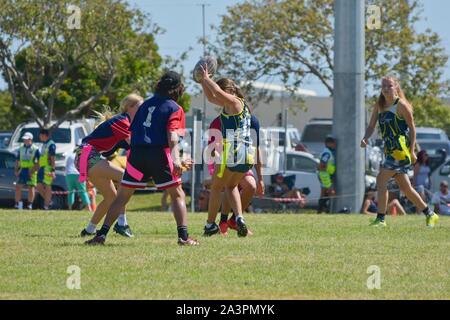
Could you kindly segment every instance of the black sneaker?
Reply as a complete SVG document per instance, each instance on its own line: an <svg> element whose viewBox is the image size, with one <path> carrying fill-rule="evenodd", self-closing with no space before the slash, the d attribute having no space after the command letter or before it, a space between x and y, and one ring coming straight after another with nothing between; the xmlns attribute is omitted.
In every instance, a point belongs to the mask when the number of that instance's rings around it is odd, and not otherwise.
<svg viewBox="0 0 450 320"><path fill-rule="evenodd" d="M237 228L237 233L239 237L246 237L248 234L248 229L243 219L241 218L240 218L236 220Z"/></svg>
<svg viewBox="0 0 450 320"><path fill-rule="evenodd" d="M128 225L122 226L121 226L116 222L113 229L114 231L115 232L125 237L131 238L134 237L134 236L129 226Z"/></svg>
<svg viewBox="0 0 450 320"><path fill-rule="evenodd" d="M80 234L80 237L92 236L96 234L96 232L90 233L85 230L87 229L83 229Z"/></svg>
<svg viewBox="0 0 450 320"><path fill-rule="evenodd" d="M219 226L215 223L213 223L209 228L205 225L204 229L204 233L203 236L207 237L218 233L220 230Z"/></svg>
<svg viewBox="0 0 450 320"><path fill-rule="evenodd" d="M96 235L95 237L90 240L86 241L85 244L88 245L92 246L99 245L104 245L106 238L104 235Z"/></svg>

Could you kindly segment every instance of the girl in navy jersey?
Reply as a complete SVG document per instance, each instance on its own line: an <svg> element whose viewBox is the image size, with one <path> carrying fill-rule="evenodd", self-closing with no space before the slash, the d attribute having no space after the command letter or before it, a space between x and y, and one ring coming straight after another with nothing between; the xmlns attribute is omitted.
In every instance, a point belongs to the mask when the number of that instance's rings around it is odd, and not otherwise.
<svg viewBox="0 0 450 320"><path fill-rule="evenodd" d="M94 131L83 139L81 146L77 148L76 152L75 165L80 174L80 182L84 182L88 178L91 183L99 190L103 197L96 209L86 228L82 230L81 235L82 237L95 234L97 224L102 220L116 196L117 192L113 182L120 182L124 171L123 169L113 165L105 158L112 154L119 148L128 149L131 133L129 129L136 112L144 99L137 94L130 94L121 101L120 107L121 113L114 116L110 116L106 115L105 118L109 118L96 127ZM114 229L117 233L128 237L132 237L132 233L126 221L125 213L123 212Z"/></svg>
<svg viewBox="0 0 450 320"><path fill-rule="evenodd" d="M189 237L187 227L187 211L184 192L181 185L181 178L182 168L189 168L193 163L181 159L178 146L180 136L184 136L185 122L184 110L175 102L183 95L184 87L179 74L169 71L164 74L158 82L155 89L155 96L143 102L136 114L130 129L132 134L130 154L127 158L127 166L117 196L109 210L102 227L94 238L86 242L87 245L98 245L104 244L111 225L124 210L126 205L131 198L136 188L145 188L151 178L159 190L167 190L171 199L171 205L177 225L178 239L178 245L198 246L198 241Z"/></svg>
<svg viewBox="0 0 450 320"><path fill-rule="evenodd" d="M245 237L248 233L248 228L243 218L242 211L243 213L238 185L247 172L253 167L255 161L254 150L252 143L250 125L251 127L251 116L250 109L244 99L242 93L233 81L227 78L223 78L215 82L210 78L206 64L201 71L201 84L208 101L223 108L220 117L223 142L222 162L220 168L213 179L222 179L226 195L232 209L236 216L236 221L238 236ZM221 204L220 194L210 197L209 211L216 211ZM218 232L218 226L214 223L207 222L205 229L205 234L212 234Z"/></svg>

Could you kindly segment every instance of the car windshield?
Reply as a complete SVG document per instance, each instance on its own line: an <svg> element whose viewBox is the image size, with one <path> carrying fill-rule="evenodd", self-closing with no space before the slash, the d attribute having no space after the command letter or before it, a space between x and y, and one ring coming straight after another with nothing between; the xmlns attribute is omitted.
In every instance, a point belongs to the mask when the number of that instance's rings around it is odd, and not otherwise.
<svg viewBox="0 0 450 320"><path fill-rule="evenodd" d="M433 155L437 154L436 150L440 150L444 149L449 155L450 149L450 148L448 144L444 143L420 143L420 148L426 150L428 154Z"/></svg>
<svg viewBox="0 0 450 320"><path fill-rule="evenodd" d="M437 133L417 133L416 135L416 139L419 140L441 140L441 135Z"/></svg>
<svg viewBox="0 0 450 320"><path fill-rule="evenodd" d="M51 140L52 140L56 143L69 143L71 142L71 138L70 129L66 128L58 128L52 132L51 136ZM22 137L26 132L30 132L33 136L33 142L37 143L41 142L39 140L39 134L40 128L22 128L20 132L19 138L19 144Z"/></svg>
<svg viewBox="0 0 450 320"><path fill-rule="evenodd" d="M328 135L332 133L332 125L322 124L313 124L311 125L307 125L304 130L302 138L302 142L324 142L327 136Z"/></svg>

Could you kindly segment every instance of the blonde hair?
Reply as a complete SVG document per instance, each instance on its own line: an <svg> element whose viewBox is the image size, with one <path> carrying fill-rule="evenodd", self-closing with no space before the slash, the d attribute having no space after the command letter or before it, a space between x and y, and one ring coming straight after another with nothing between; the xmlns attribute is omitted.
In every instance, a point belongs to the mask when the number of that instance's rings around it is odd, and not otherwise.
<svg viewBox="0 0 450 320"><path fill-rule="evenodd" d="M124 113L128 111L130 109L139 105L143 102L144 99L140 95L133 93L128 95L120 101L120 112Z"/></svg>
<svg viewBox="0 0 450 320"><path fill-rule="evenodd" d="M128 112L130 108L136 107L142 103L144 99L139 95L132 93L123 98L120 103L119 110L120 113L124 113ZM106 105L104 105L102 111L100 112L94 110L97 119L97 123L99 124L110 119L114 117L115 113L111 108L110 106Z"/></svg>
<svg viewBox="0 0 450 320"><path fill-rule="evenodd" d="M384 77L383 76L382 81L388 80L389 81L393 81L395 85L397 93L398 96L403 100L407 102L410 104L405 95L401 87L400 82L396 76L392 75L388 75ZM386 99L383 94L382 92L381 92L377 102L379 107L383 109L387 107L386 103Z"/></svg>

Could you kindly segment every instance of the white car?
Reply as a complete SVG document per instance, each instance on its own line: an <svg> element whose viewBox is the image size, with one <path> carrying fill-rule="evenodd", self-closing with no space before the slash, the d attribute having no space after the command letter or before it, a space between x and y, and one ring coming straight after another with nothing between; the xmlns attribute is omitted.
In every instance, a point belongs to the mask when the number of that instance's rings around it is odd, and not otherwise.
<svg viewBox="0 0 450 320"><path fill-rule="evenodd" d="M319 160L309 153L298 151L288 151L287 156L286 171L283 176L295 176L295 188L300 190L306 188L310 189L310 193L307 197L308 200L306 206L314 208L318 206L318 202L320 197L321 189L320 183L318 177L318 170ZM277 156L279 165L278 170L272 167L273 171L271 174L281 173L284 170L283 155L280 151ZM375 177L366 174L365 179L365 183L366 187L375 185L376 181ZM267 174L264 177L264 182L266 186L271 185L271 175Z"/></svg>
<svg viewBox="0 0 450 320"><path fill-rule="evenodd" d="M292 126L288 126L287 131L287 137L286 135L284 127L264 127L260 128L260 145L268 145L273 144L277 145L278 151L283 151L285 143L287 141L286 148L289 151L295 150L296 145L300 142L301 135L298 129Z"/></svg>
<svg viewBox="0 0 450 320"><path fill-rule="evenodd" d="M421 141L435 141L448 142L449 140L448 136L447 135L444 130L436 128L424 127L417 127L416 130L416 139L419 145Z"/></svg>
<svg viewBox="0 0 450 320"><path fill-rule="evenodd" d="M65 121L56 129L51 133L51 139L56 143L56 168L61 169L65 168L65 162L66 154L70 153L75 149L76 145L80 143L83 138L89 134L86 123L82 121ZM16 128L11 138L11 141L8 147L8 151L17 152L22 143L22 137L25 132L29 132L33 134L33 142L40 146L39 135L40 128L36 122L22 123Z"/></svg>

